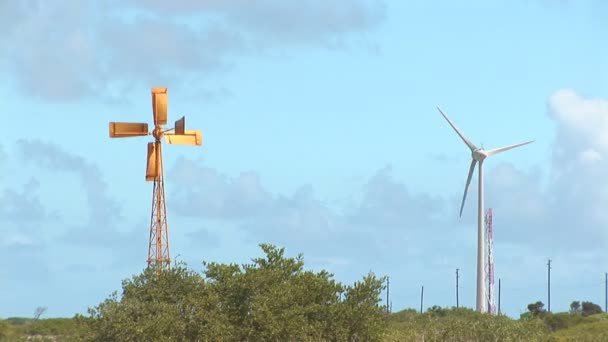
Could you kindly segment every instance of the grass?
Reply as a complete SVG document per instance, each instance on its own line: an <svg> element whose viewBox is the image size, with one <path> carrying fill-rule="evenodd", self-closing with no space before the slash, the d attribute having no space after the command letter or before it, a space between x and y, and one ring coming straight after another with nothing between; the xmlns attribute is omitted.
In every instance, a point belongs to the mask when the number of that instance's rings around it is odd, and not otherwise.
<svg viewBox="0 0 608 342"><path fill-rule="evenodd" d="M555 332L552 335L552 341L560 342L571 341L591 342L592 341L608 341L608 315L604 314L599 315L595 315L584 318L581 323Z"/></svg>

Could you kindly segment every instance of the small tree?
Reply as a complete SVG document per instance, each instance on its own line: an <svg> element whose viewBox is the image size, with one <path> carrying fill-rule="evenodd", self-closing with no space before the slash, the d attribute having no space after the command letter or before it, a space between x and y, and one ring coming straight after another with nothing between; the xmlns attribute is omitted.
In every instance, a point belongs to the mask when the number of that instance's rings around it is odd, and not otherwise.
<svg viewBox="0 0 608 342"><path fill-rule="evenodd" d="M34 313L33 320L37 320L46 312L47 308L45 307L37 307Z"/></svg>
<svg viewBox="0 0 608 342"><path fill-rule="evenodd" d="M528 309L530 313L534 316L541 316L545 314L546 312L546 310L544 308L544 303L541 302L543 301L537 301L536 303L532 303L528 305Z"/></svg>
<svg viewBox="0 0 608 342"><path fill-rule="evenodd" d="M443 317L447 315L447 313L448 313L446 309L444 309L437 305L433 305L433 306L427 309L427 313L432 316Z"/></svg>
<svg viewBox="0 0 608 342"><path fill-rule="evenodd" d="M596 304L591 302L587 302L583 301L582 304L582 315L584 316L588 316L601 313L603 312L600 306Z"/></svg>
<svg viewBox="0 0 608 342"><path fill-rule="evenodd" d="M570 313L574 314L578 314L581 313L581 306L580 301L573 301L570 305Z"/></svg>

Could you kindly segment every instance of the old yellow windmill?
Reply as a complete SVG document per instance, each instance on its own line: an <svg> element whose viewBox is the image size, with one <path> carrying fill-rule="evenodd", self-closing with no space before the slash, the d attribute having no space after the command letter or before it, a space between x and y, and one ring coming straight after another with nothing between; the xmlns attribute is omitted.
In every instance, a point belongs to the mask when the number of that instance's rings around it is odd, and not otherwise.
<svg viewBox="0 0 608 342"><path fill-rule="evenodd" d="M158 269L170 268L170 260L169 241L166 210L164 184L161 141L163 137L168 144L176 144L198 146L202 145L202 134L200 130L185 130L185 116L176 121L174 128L162 129L167 123L167 88L158 87L151 90L154 125L153 131L149 132L147 123L109 122L109 133L111 138L120 138L152 135L156 141L148 143L147 158L146 181L153 182L153 195L148 254L148 267L152 266Z"/></svg>

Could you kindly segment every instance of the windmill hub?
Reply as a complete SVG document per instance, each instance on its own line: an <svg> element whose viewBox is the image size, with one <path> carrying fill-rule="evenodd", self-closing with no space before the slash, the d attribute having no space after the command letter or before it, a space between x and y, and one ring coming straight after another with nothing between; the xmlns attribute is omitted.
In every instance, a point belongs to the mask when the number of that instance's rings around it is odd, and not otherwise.
<svg viewBox="0 0 608 342"><path fill-rule="evenodd" d="M161 130L160 126L156 126L152 133L152 134L155 138L157 141L161 139L163 135L162 128Z"/></svg>
<svg viewBox="0 0 608 342"><path fill-rule="evenodd" d="M475 160L479 161L483 161L487 156L486 152L482 149L477 149L472 152L472 158Z"/></svg>

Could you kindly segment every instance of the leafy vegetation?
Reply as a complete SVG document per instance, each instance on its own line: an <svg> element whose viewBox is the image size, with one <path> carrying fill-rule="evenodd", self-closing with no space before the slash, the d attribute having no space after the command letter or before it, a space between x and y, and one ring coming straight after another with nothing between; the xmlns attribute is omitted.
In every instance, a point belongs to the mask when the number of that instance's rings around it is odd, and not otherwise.
<svg viewBox="0 0 608 342"><path fill-rule="evenodd" d="M537 302L529 304L527 307L531 315L537 317L545 315L547 312L544 308L544 303L540 301L537 301Z"/></svg>
<svg viewBox="0 0 608 342"><path fill-rule="evenodd" d="M537 319L523 320L512 320L504 316L492 316L478 313L470 309L460 308L443 309L438 307L433 307L423 314L418 314L414 311L399 312L391 316L391 325L385 335L384 341L390 342L405 341L527 341L544 341L548 335L548 330L541 320Z"/></svg>
<svg viewBox="0 0 608 342"><path fill-rule="evenodd" d="M159 274L149 269L142 274L124 282L122 297L118 298L115 294L90 311L93 340L148 341L367 341L379 341L383 328L383 309L379 304L383 281L370 274L352 286L345 286L333 280L332 275L324 271L316 273L304 270L302 257L286 258L283 250L270 245L262 245L266 257L253 259L253 263L241 266L233 264L205 263L206 270L201 275L180 265Z"/></svg>
<svg viewBox="0 0 608 342"><path fill-rule="evenodd" d="M585 317L581 322L566 329L556 331L552 337L552 341L579 341L583 342L588 341L608 341L608 315L595 315L593 316Z"/></svg>
<svg viewBox="0 0 608 342"><path fill-rule="evenodd" d="M541 302L530 303L528 314L516 320L503 316L480 314L470 309L432 307L422 314L410 308L390 315L379 303L384 280L371 273L349 286L339 283L326 271L314 272L305 270L302 255L292 258L285 257L283 249L270 245L260 245L265 255L246 265L205 263L202 273L196 272L180 264L165 272L157 273L150 269L123 281L121 294L115 293L98 305L90 309L87 316L77 315L73 318L38 319L44 312L44 308L37 308L33 318L10 318L0 321L0 341L303 341L387 341L601 341L608 340L608 318L597 304L586 302L573 302L568 313L548 313Z"/></svg>
<svg viewBox="0 0 608 342"><path fill-rule="evenodd" d="M422 315L411 309L406 310L390 315L388 328L384 336L385 342L402 341L406 342L431 341L546 341L608 341L608 315L599 314L591 315L582 315L582 308L580 312L549 313L543 310L543 305L537 305L538 302L530 306L530 311L528 316L515 320L511 319L505 316L491 316L478 313L470 309L462 308L441 308L437 306L431 307Z"/></svg>

